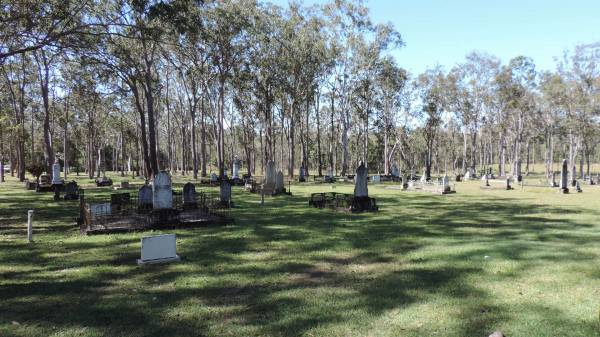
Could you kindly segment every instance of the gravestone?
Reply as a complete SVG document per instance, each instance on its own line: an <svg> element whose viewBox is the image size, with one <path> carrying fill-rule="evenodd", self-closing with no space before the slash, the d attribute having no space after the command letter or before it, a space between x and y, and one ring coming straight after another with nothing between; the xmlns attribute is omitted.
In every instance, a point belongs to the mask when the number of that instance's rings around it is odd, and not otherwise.
<svg viewBox="0 0 600 337"><path fill-rule="evenodd" d="M299 177L298 181L301 182L305 182L306 180L305 174L305 170L303 166L302 165L299 169Z"/></svg>
<svg viewBox="0 0 600 337"><path fill-rule="evenodd" d="M276 184L276 175L277 177L276 166L274 162L275 161L270 160L267 164L266 168L265 181L264 183L269 186L273 186L273 188Z"/></svg>
<svg viewBox="0 0 600 337"><path fill-rule="evenodd" d="M561 170L561 171L560 192L565 194L569 193L568 184L568 166L566 158L565 160L564 158Z"/></svg>
<svg viewBox="0 0 600 337"><path fill-rule="evenodd" d="M78 186L76 182L74 181L70 181L72 182L68 182L65 186L65 191L64 200L78 200L79 198Z"/></svg>
<svg viewBox="0 0 600 337"><path fill-rule="evenodd" d="M284 177L282 171L279 171L276 176L275 189L276 193L283 193L285 189L284 186Z"/></svg>
<svg viewBox="0 0 600 337"><path fill-rule="evenodd" d="M55 162L52 166L52 184L54 185L58 185L63 184L63 180L62 182L60 175L61 169L58 159L58 157Z"/></svg>
<svg viewBox="0 0 600 337"><path fill-rule="evenodd" d="M576 181L576 185L575 188L576 186L576 191L579 193L583 192L582 191L579 181Z"/></svg>
<svg viewBox="0 0 600 337"><path fill-rule="evenodd" d="M239 160L234 160L233 164L232 177L232 178L236 179L239 178Z"/></svg>
<svg viewBox="0 0 600 337"><path fill-rule="evenodd" d="M230 207L231 203L231 185L228 179L224 179L221 181L220 188L220 201L222 205Z"/></svg>
<svg viewBox="0 0 600 337"><path fill-rule="evenodd" d="M189 182L184 185L183 190L183 205L185 209L193 209L197 208L196 192L195 185L190 182Z"/></svg>
<svg viewBox="0 0 600 337"><path fill-rule="evenodd" d="M112 208L110 203L101 203L97 204L90 204L89 208L91 220L96 220L104 216L107 216L112 214Z"/></svg>
<svg viewBox="0 0 600 337"><path fill-rule="evenodd" d="M212 184L216 184L218 180L218 176L213 172L214 173L211 173L210 179L210 183Z"/></svg>
<svg viewBox="0 0 600 337"><path fill-rule="evenodd" d="M505 185L506 190L511 190L513 189L511 185L511 178L507 178L506 181L506 187Z"/></svg>
<svg viewBox="0 0 600 337"><path fill-rule="evenodd" d="M355 183L354 196L357 197L368 197L368 171L363 162L362 161L356 171L355 179Z"/></svg>
<svg viewBox="0 0 600 337"><path fill-rule="evenodd" d="M392 177L397 177L395 178L399 177L399 170L396 164L393 164L391 173Z"/></svg>
<svg viewBox="0 0 600 337"><path fill-rule="evenodd" d="M176 253L176 234L164 234L166 235L161 235L149 237L143 237L141 240L141 258L137 260L138 265L149 264L171 262L180 260L180 257Z"/></svg>
<svg viewBox="0 0 600 337"><path fill-rule="evenodd" d="M571 181L571 185L572 187L576 187L576 180L577 182L576 175L576 165L573 165L572 168Z"/></svg>
<svg viewBox="0 0 600 337"><path fill-rule="evenodd" d="M154 178L152 187L153 197L152 199L153 203L153 209L171 209L173 204L173 196L171 182L171 178L167 172L161 170Z"/></svg>
<svg viewBox="0 0 600 337"><path fill-rule="evenodd" d="M371 181L374 183L380 183L381 181L381 176L379 175L375 175L371 177Z"/></svg>
<svg viewBox="0 0 600 337"><path fill-rule="evenodd" d="M144 210L148 210L152 209L153 205L153 194L152 189L149 185L144 185L139 189L138 196L138 205L139 209Z"/></svg>

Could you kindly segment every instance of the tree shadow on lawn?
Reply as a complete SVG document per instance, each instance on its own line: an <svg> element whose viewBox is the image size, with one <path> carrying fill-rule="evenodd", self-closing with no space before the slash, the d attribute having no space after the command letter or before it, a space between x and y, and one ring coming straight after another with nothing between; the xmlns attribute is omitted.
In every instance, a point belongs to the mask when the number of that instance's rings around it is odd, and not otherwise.
<svg viewBox="0 0 600 337"><path fill-rule="evenodd" d="M241 202L235 212L237 226L176 231L183 244L184 262L180 265L141 267L132 266L138 251L130 250L124 254L115 247L82 261L73 255L60 262L40 258L41 251L31 251L24 245L10 245L2 249L15 249L17 264L30 265L43 264L42 268L51 271L71 263L93 268L85 275L74 275L75 280L20 282L33 276L25 273L3 282L0 309L7 314L5 319L67 328L80 325L94 327L109 334L159 335L197 335L232 318L232 330L252 327L252 334L281 335L301 335L312 329L353 321L350 312L359 311L374 315L428 301L430 296L440 296L458 301L460 307L461 335L469 336L480 335L509 320L505 308L494 305L492 296L466 281L472 276L487 273L481 266L465 266L462 262L486 255L486 248L413 257L412 253L439 243L441 247L478 242L489 244L489 250L509 260L531 261L529 254L533 249L526 243L542 234L545 244L556 241L569 245L560 257L548 252L544 259L566 262L581 259L582 255L573 250L578 244L592 242L586 233L578 234L578 230L590 229L594 226L553 218L556 208L522 205L518 200L491 198L458 205L437 197L414 195L402 200L404 207L394 207L401 199L387 196L379 198L383 211L373 214L347 214L309 208L305 197L277 197L270 200L267 207L260 208L249 199ZM117 242L79 242L60 245L84 255L108 245L112 247L135 242L138 236L130 235ZM196 306L222 309L223 313L194 312L188 317L176 318L169 315L171 311L187 304L191 300L198 300ZM373 273L351 274L344 270L350 265L369 266L387 265ZM138 285L148 285L147 289L133 293L121 284L132 281ZM107 272L105 267L126 266L122 272ZM466 296L477 297L476 304L460 302ZM577 324L561 318L564 313L556 312L557 318L570 326ZM193 281L196 276L211 276L212 281ZM258 261L251 253L272 254ZM59 218L69 217L57 212ZM176 283L170 288L158 289Z"/></svg>

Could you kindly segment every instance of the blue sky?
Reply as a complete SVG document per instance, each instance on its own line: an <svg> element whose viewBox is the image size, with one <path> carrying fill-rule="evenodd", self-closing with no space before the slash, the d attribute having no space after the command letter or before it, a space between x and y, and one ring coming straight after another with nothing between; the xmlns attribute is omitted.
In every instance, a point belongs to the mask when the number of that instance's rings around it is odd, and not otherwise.
<svg viewBox="0 0 600 337"><path fill-rule="evenodd" d="M393 53L399 64L413 73L423 72L426 68L439 64L448 69L455 64L464 60L466 54L472 51L482 51L496 56L505 62L516 56L521 55L532 57L539 70L551 70L555 68L554 57L562 57L564 49L572 49L575 45L600 41L600 0L396 0L371 0L366 2L371 12L371 17L374 23L392 22L405 41L406 46ZM328 1L320 0L304 0L305 4L323 3ZM274 3L285 6L289 0L270 0Z"/></svg>

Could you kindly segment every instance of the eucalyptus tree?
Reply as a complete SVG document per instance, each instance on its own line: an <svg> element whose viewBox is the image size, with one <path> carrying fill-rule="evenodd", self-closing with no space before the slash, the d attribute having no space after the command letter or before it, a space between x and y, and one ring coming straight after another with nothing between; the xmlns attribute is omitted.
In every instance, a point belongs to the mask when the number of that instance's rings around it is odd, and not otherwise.
<svg viewBox="0 0 600 337"><path fill-rule="evenodd" d="M461 125L463 129L463 146L462 167L463 175L466 171L467 165L467 158L470 158L469 162L471 169L475 169L477 161L477 138L482 120L486 115L490 113L489 98L492 94L490 90L491 84L495 77L499 67L500 61L494 57L484 54L474 52L467 55L466 61L455 66L451 71L449 75L448 95L450 106ZM467 154L469 141L467 141L470 135L470 155Z"/></svg>
<svg viewBox="0 0 600 337"><path fill-rule="evenodd" d="M390 146L392 141L397 127L397 121L400 117L399 114L402 107L405 90L409 77L407 71L397 66L393 58L389 57L384 57L378 64L375 84L377 101L376 103L378 112L377 118L383 132L383 143L384 149L383 153L384 165L384 172L386 175L390 174L391 163L392 163L397 146Z"/></svg>
<svg viewBox="0 0 600 337"><path fill-rule="evenodd" d="M425 158L425 174L428 181L431 176L431 170L434 153L434 146L439 129L442 122L442 116L447 106L446 93L446 77L441 68L428 69L425 73L419 75L416 81L418 88L420 103L419 109L421 113L422 130L422 134L425 144L426 149Z"/></svg>
<svg viewBox="0 0 600 337"><path fill-rule="evenodd" d="M581 150L582 155L580 169L580 173L583 173L583 161L587 161L587 174L590 174L590 158L598 143L598 117L600 113L600 42L591 44L577 46L573 51L565 53L564 59L559 63L558 70L565 82L566 104L567 117L565 121L568 132L569 146L569 160L574 166L577 154Z"/></svg>
<svg viewBox="0 0 600 337"><path fill-rule="evenodd" d="M32 62L30 56L25 54L21 54L5 58L0 66L0 70L2 74L3 90L7 95L5 101L12 111L10 121L15 151L15 155L16 163L12 163L12 170L16 165L17 176L20 181L25 181L26 164L25 157L26 149L25 145L28 137L26 129L26 118L25 114L31 100L30 91L34 77ZM33 139L33 134L31 134L29 139Z"/></svg>
<svg viewBox="0 0 600 337"><path fill-rule="evenodd" d="M229 1L212 1L206 3L205 39L210 57L212 67L215 69L218 88L217 115L216 121L217 129L217 163L220 178L224 176L224 145L224 127L226 86L231 79L234 65L238 63L242 52L241 43L249 23L248 18L253 16L257 4L251 0L231 0Z"/></svg>

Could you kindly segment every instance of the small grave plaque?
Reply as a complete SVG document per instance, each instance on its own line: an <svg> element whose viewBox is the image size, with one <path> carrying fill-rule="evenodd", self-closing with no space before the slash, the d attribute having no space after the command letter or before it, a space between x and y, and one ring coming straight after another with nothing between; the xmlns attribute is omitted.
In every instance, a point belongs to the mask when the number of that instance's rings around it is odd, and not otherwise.
<svg viewBox="0 0 600 337"><path fill-rule="evenodd" d="M139 265L171 262L180 260L180 257L176 253L176 234L164 234L166 235L161 235L149 237L143 237L141 240L141 258L136 261Z"/></svg>

